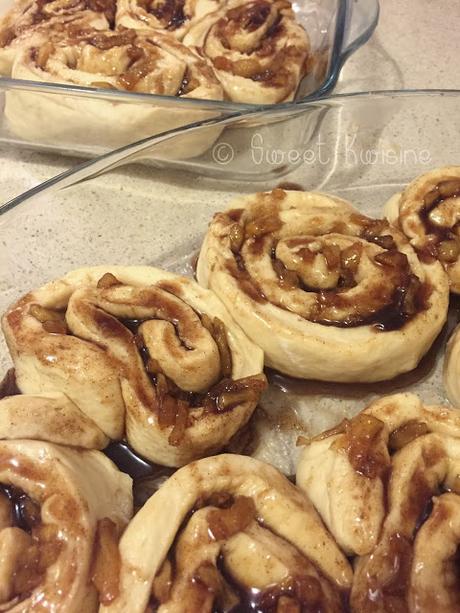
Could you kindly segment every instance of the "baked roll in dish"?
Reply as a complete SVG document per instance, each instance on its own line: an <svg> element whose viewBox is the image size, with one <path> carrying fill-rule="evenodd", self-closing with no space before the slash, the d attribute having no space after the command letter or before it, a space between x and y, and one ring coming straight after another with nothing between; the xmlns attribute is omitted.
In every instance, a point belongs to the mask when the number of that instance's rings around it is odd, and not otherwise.
<svg viewBox="0 0 460 613"><path fill-rule="evenodd" d="M208 63L170 36L161 32L154 32L144 35L133 30L125 30L117 32L78 32L54 42L44 37L41 41L22 48L13 65L12 74L14 78L140 93L160 94L185 98L223 99L222 88ZM151 103L127 104L110 100L57 96L49 94L12 91L7 94L5 113L11 129L16 135L29 140L44 142L79 142L84 128L86 145L118 146L210 116L208 111L158 107ZM182 142L180 153L181 157L199 154L208 147L218 134L215 130Z"/></svg>
<svg viewBox="0 0 460 613"><path fill-rule="evenodd" d="M450 166L434 170L417 178L408 185L403 192L392 197L386 206L386 214L389 220L400 228L409 239L412 245L426 261L437 259L443 264L449 276L452 292L460 294L460 166Z"/></svg>
<svg viewBox="0 0 460 613"><path fill-rule="evenodd" d="M460 326L457 326L448 342L445 355L443 375L444 385L448 399L455 406L460 407Z"/></svg>
<svg viewBox="0 0 460 613"><path fill-rule="evenodd" d="M190 46L195 46L200 53L211 61L225 91L226 97L235 102L271 104L293 100L300 82L307 72L307 62L310 52L309 38L305 30L296 20L290 3L286 0L253 0L249 2L240 0L233 0L203 18L190 28L184 39L184 43Z"/></svg>
<svg viewBox="0 0 460 613"><path fill-rule="evenodd" d="M0 441L0 610L18 613L28 611L52 611L70 613L96 613L100 602L116 595L118 586L108 580L118 568L117 547L118 538L132 515L131 478L117 470L110 460L98 451L74 450L57 445L30 440ZM1 400L0 411L4 408Z"/></svg>
<svg viewBox="0 0 460 613"><path fill-rule="evenodd" d="M74 1L64 0L41 1L33 0L16 0L9 11L0 20L0 74L9 76L16 56L22 46L29 45L35 40L40 41L36 38L39 33L47 40L61 37L66 30L72 28L104 30L110 27L114 20L115 4L112 0L78 0Z"/></svg>
<svg viewBox="0 0 460 613"><path fill-rule="evenodd" d="M229 210L214 217L204 241L198 263L197 278L203 286L214 290L249 337L264 350L266 364L292 376L330 381L376 381L388 379L414 368L436 338L446 319L449 294L448 279L440 263L434 260L422 261L402 233L383 220L374 220L361 215L347 202L325 194L276 190L242 197L233 202Z"/></svg>
<svg viewBox="0 0 460 613"><path fill-rule="evenodd" d="M262 351L246 337L217 297L191 280L150 267L97 267L77 270L26 295L7 312L3 319L3 328L16 370L17 384L22 393L33 394L56 392L64 394L110 439L121 439L125 431L128 442L141 455L158 464L177 466L221 449L249 419L265 386Z"/></svg>
<svg viewBox="0 0 460 613"><path fill-rule="evenodd" d="M120 541L121 570L118 596L107 606L101 608L101 613L142 613L153 610L166 611L185 611L189 613L238 610L277 611L313 611L337 612L342 610L342 596L346 596L351 584L352 574L348 561L338 548L305 495L293 485L273 467L248 457L236 455L221 455L200 460L180 469L162 485L132 520Z"/></svg>
<svg viewBox="0 0 460 613"><path fill-rule="evenodd" d="M182 40L185 35L197 20L218 8L223 0L117 0L116 20L117 26L138 29L157 29L164 30L175 36L178 40Z"/></svg>

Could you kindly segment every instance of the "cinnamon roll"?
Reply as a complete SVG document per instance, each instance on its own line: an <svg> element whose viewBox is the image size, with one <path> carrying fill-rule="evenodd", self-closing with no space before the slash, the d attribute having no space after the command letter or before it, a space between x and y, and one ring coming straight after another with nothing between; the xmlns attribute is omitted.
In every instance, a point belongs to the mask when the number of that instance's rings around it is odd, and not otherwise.
<svg viewBox="0 0 460 613"><path fill-rule="evenodd" d="M443 375L444 385L448 399L455 407L460 407L460 326L457 326L448 342L445 357Z"/></svg>
<svg viewBox="0 0 460 613"><path fill-rule="evenodd" d="M246 338L217 297L191 280L150 267L96 267L81 269L28 294L11 307L3 319L3 329L16 369L17 384L21 392L31 394L57 392L64 393L109 439L121 439L125 429L128 442L140 454L157 463L175 466L217 451L248 421L266 384L262 371L263 363L262 351Z"/></svg>
<svg viewBox="0 0 460 613"><path fill-rule="evenodd" d="M197 278L202 285L213 290L227 306L247 335L264 350L266 364L292 376L330 381L380 381L413 369L432 344L446 320L449 292L447 277L439 261L422 261L402 233L383 220L374 220L361 215L347 202L324 194L276 190L238 198L228 211L215 215L202 246L197 269Z"/></svg>
<svg viewBox="0 0 460 613"><path fill-rule="evenodd" d="M273 467L248 457L231 454L212 457L197 461L179 470L163 484L132 520L120 541L121 570L118 596L100 610L105 613L158 611L183 611L185 602L187 613L236 610L279 611L342 611L342 596L346 596L352 577L351 568L320 520L307 498Z"/></svg>
<svg viewBox="0 0 460 613"><path fill-rule="evenodd" d="M418 177L407 186L403 192L392 197L386 206L386 214L389 220L400 228L409 239L412 245L426 261L439 260L445 268L449 276L452 292L460 294L460 166L449 166L434 170Z"/></svg>
<svg viewBox="0 0 460 613"><path fill-rule="evenodd" d="M53 444L28 440L0 441L0 610L18 612L46 610L73 613L96 613L100 601L117 594L117 586L106 580L117 568L117 545L119 536L132 515L131 478L117 470L110 460L98 451L73 450Z"/></svg>
<svg viewBox="0 0 460 613"><path fill-rule="evenodd" d="M392 464L392 475L388 491L389 508L378 544L370 555L359 559L355 567L355 580L352 591L351 604L353 611L383 611L393 604L404 606L411 612L453 611L459 606L458 591L456 584L456 553L460 541L458 496L455 492L459 473L460 447L458 439L442 438L434 434L421 437L396 455Z"/></svg>
<svg viewBox="0 0 460 613"><path fill-rule="evenodd" d="M16 0L11 8L0 20L0 75L10 75L13 62L21 47L30 45L32 40L39 43L41 39L52 40L62 37L65 31L74 28L103 30L109 28L114 21L115 4L114 0Z"/></svg>
<svg viewBox="0 0 460 613"><path fill-rule="evenodd" d="M222 89L211 68L205 61L167 34L153 31L144 35L131 29L117 32L75 32L73 36L65 37L58 41L42 40L40 45L34 44L22 48L13 65L12 74L13 78L68 84L129 92L159 94L184 98L222 99ZM50 94L13 91L8 93L5 111L11 130L22 138L44 142L81 142L81 131L85 131L85 145L118 146L207 117L210 113L205 111L155 106L151 103L130 104L111 100L58 96ZM206 149L219 133L215 130L181 144L180 157L196 155Z"/></svg>
<svg viewBox="0 0 460 613"><path fill-rule="evenodd" d="M210 59L229 99L236 102L272 104L292 100L298 88L300 82L307 72L307 62L310 52L309 38L305 30L296 20L290 2L286 0L253 0L249 2L240 0L232 0L219 9L207 15L190 28L184 39L185 44L196 47L203 56Z"/></svg>
<svg viewBox="0 0 460 613"><path fill-rule="evenodd" d="M444 407L425 406L415 394L403 393L386 397L375 401L351 420L345 420L336 427L316 437L303 449L297 470L297 483L308 495L342 548L349 554L363 555L371 552L378 539L385 511L384 499L386 482L391 466L391 454L419 436L432 432L445 436L460 437L460 413ZM328 488L323 488L326 481Z"/></svg>
<svg viewBox="0 0 460 613"><path fill-rule="evenodd" d="M178 40L182 40L190 28L202 17L218 8L222 0L117 0L116 20L117 26L138 29L158 29L167 31L174 35Z"/></svg>

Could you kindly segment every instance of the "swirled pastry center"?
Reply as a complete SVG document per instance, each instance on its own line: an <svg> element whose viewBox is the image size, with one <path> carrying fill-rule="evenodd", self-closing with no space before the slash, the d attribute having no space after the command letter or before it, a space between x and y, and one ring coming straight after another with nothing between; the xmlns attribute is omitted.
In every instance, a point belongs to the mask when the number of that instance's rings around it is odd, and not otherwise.
<svg viewBox="0 0 460 613"><path fill-rule="evenodd" d="M177 543L154 580L150 608L155 611L163 604L173 609L186 601L190 612L241 610L252 610L285 612L321 608L327 601L331 610L339 610L340 595L314 565L292 545L275 534L258 520L253 500L244 496L233 497L223 493L214 495L208 500L200 502L186 522L177 539Z"/></svg>
<svg viewBox="0 0 460 613"><path fill-rule="evenodd" d="M259 302L267 301L313 322L342 327L374 325L377 330L396 330L425 308L431 289L413 273L408 256L403 252L404 242L385 221L374 221L358 215L349 215L348 224L335 219L315 218L314 214L297 221L294 212L282 210L278 205L284 198L282 190L276 190L270 194L261 194L259 203L246 211L231 211L218 217L227 229L229 245L234 257L227 262L227 269L237 280L243 290Z"/></svg>
<svg viewBox="0 0 460 613"><path fill-rule="evenodd" d="M188 73L186 63L162 48L146 39L136 36L135 30L125 30L119 33L91 33L76 30L70 33L69 44L49 43L32 50L32 58L42 70L55 75L66 82L85 82L85 75L94 75L94 80L91 84L96 87L121 89L131 91L169 95L183 95L196 85Z"/></svg>
<svg viewBox="0 0 460 613"><path fill-rule="evenodd" d="M217 69L226 71L271 87L295 87L295 80L287 63L297 61L305 55L305 49L300 49L286 40L285 26L282 20L284 13L290 14L292 10L289 2L279 2L271 3L264 0L257 1L242 4L227 11L224 17L218 20L211 32L212 39L205 43L205 48L209 48L213 63ZM215 40L219 40L222 48L220 54ZM211 50L211 46L215 44L216 48Z"/></svg>
<svg viewBox="0 0 460 613"><path fill-rule="evenodd" d="M159 426L163 428L173 426L169 439L170 444L178 445L186 429L192 422L194 413L227 411L245 402L256 402L266 385L264 376L253 376L232 380L232 356L225 326L219 318L197 312L180 297L180 285L172 283L141 287L123 285L109 272L101 278L96 288L78 289L72 294L64 314L32 303L28 311L45 331L53 334L69 334L106 348L122 378L126 379L144 406L157 414ZM47 360L57 359L48 355Z"/></svg>
<svg viewBox="0 0 460 613"><path fill-rule="evenodd" d="M184 24L184 22L190 17L185 13L187 1L185 0L138 0L138 4L148 13L154 16L158 21L161 26L168 30L175 30Z"/></svg>

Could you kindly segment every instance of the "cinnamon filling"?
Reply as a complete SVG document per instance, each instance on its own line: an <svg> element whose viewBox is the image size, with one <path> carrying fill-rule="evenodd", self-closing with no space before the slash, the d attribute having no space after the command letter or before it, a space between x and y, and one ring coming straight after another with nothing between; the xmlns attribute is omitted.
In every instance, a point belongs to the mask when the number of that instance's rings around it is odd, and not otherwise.
<svg viewBox="0 0 460 613"><path fill-rule="evenodd" d="M413 554L411 540L397 532L389 537L388 544L378 573L367 576L368 584L367 592L359 603L360 609L366 613L372 613L377 609L388 611L407 611L406 597L409 586Z"/></svg>
<svg viewBox="0 0 460 613"><path fill-rule="evenodd" d="M29 314L42 324L43 329L47 332L55 334L67 334L68 330L65 318L65 313L43 307L37 304L32 304L29 310Z"/></svg>
<svg viewBox="0 0 460 613"><path fill-rule="evenodd" d="M92 581L98 592L99 596L99 600L102 605L109 605L119 594L119 579L121 564L120 552L118 547L119 537L119 531L117 525L107 517L98 522L96 530L91 576Z"/></svg>
<svg viewBox="0 0 460 613"><path fill-rule="evenodd" d="M450 264L456 262L460 255L460 199L460 179L449 179L442 181L424 196L423 201L424 206L421 212L421 217L431 240L419 252L427 259L436 258L445 264Z"/></svg>
<svg viewBox="0 0 460 613"><path fill-rule="evenodd" d="M200 82L192 65L185 71L181 83L177 85L177 91L166 91L162 61L165 57L160 48L147 38L138 35L135 30L121 28L115 32L96 31L79 27L71 23L67 28L67 42L72 52L64 59L68 68L110 77L116 77L115 82L95 79L90 86L105 89L114 89L180 96L187 94L199 87ZM47 70L48 61L56 51L56 47L51 40L44 44L31 50L31 60L43 71ZM204 75L210 69L204 65L199 65ZM120 57L115 53L110 53L112 49L120 49Z"/></svg>
<svg viewBox="0 0 460 613"><path fill-rule="evenodd" d="M221 41L224 48L230 50L234 47L233 42L237 40L236 49L247 56L233 61L224 55L211 58L216 69L228 72L260 83L271 87L292 88L296 86L290 66L301 62L306 50L292 45L286 44L280 48L279 41L285 34L285 28L283 22L284 13L291 14L292 10L289 2L279 1L272 4L263 0L248 3L229 10L224 17L217 22L215 27L216 35ZM250 35L263 28L259 40L255 43ZM248 43L243 43L241 39L241 33L248 33ZM264 60L273 55L272 60L268 63Z"/></svg>
<svg viewBox="0 0 460 613"><path fill-rule="evenodd" d="M153 15L162 25L166 30L174 31L182 26L188 18L184 11L184 0L138 0L138 4L147 12Z"/></svg>
<svg viewBox="0 0 460 613"><path fill-rule="evenodd" d="M429 432L427 424L416 420L410 420L392 432L389 439L389 446L392 451L397 451L417 438Z"/></svg>
<svg viewBox="0 0 460 613"><path fill-rule="evenodd" d="M323 256L328 274L322 281L323 285L315 286L307 284L302 278L300 273L277 257L278 236L283 224L280 218L276 192L286 194L280 188L270 194L262 194L260 203L249 219L233 213L219 214L222 223L228 226L228 237L233 259L227 259L225 266L230 274L237 282L241 290L258 303L264 303L267 299L264 290L248 272L242 252L243 245L254 258L262 256L267 248L266 236L273 233L270 251L271 263L279 282L279 287L287 291L299 289L316 295L316 303L308 319L319 324L341 327L373 326L376 331L390 331L400 329L417 314L428 308L432 289L429 284L421 282L412 272L407 256L398 249L386 220L372 220L362 217L353 221L362 228L359 234L359 240L346 247L327 243L317 246L312 251L308 246L307 241L300 237L284 238L285 245L295 249L296 259L311 267L318 256ZM358 303L355 295L348 296L348 290L357 286L357 276L364 249L363 240L377 245L384 250L372 256L374 263L385 270L385 280L364 297L360 297ZM349 231L339 225L328 231L346 235ZM346 316L339 318L335 315L345 310ZM287 306L273 302L282 309ZM319 238L313 242L321 242Z"/></svg>
<svg viewBox="0 0 460 613"><path fill-rule="evenodd" d="M103 13L107 19L111 28L113 28L115 23L116 5L116 0L85 0L86 5L87 9L96 12Z"/></svg>
<svg viewBox="0 0 460 613"><path fill-rule="evenodd" d="M114 27L115 22L116 4L116 0L83 0L82 4L70 3L63 2L62 7L58 7L58 10L52 12L47 9L47 5L54 3L54 0L37 0L36 5L36 10L33 15L32 21L32 25L36 25L44 21L48 20L56 15L63 15L70 14L78 10L90 10L104 15L108 21L110 28Z"/></svg>
<svg viewBox="0 0 460 613"><path fill-rule="evenodd" d="M319 440L338 434L342 435L333 443L334 447L345 452L354 470L358 473L370 479L382 478L388 470L390 465L390 460L383 437L384 423L370 415L359 414L352 419L344 419L339 425L315 438L314 440Z"/></svg>
<svg viewBox="0 0 460 613"><path fill-rule="evenodd" d="M3 558L9 562L0 569L0 607L5 604L15 604L28 597L32 591L42 583L49 566L55 562L60 552L61 546L56 529L50 525L42 524L40 506L21 490L11 485L0 485L0 546Z"/></svg>
<svg viewBox="0 0 460 613"><path fill-rule="evenodd" d="M3 28L0 32L0 48L2 48L6 47L16 38L16 34L13 28L9 27L10 28Z"/></svg>
<svg viewBox="0 0 460 613"><path fill-rule="evenodd" d="M196 502L195 508L185 521L176 539L176 548L170 551L153 582L151 599L146 613L157 611L160 606L174 602L176 583L183 586L185 580L188 606L190 612L256 611L270 613L286 613L306 611L321 611L326 601L333 602L336 606L329 610L340 610L340 596L331 585L329 589L331 593L326 595L324 585L330 584L309 561L291 545L285 554L285 563L292 565L291 572L278 583L269 585L264 588L256 588L237 579L234 575L225 553L225 544L233 537L255 525L263 527L263 522L258 521L256 508L252 499L244 496L232 496L224 492L214 494ZM192 515L205 507L212 507L206 515L207 529L206 533L210 543L215 543L219 545L220 552L215 560L214 554L197 565L190 578L181 574L181 559L175 559L181 540ZM184 597L183 588L179 593ZM272 554L276 557L275 548Z"/></svg>

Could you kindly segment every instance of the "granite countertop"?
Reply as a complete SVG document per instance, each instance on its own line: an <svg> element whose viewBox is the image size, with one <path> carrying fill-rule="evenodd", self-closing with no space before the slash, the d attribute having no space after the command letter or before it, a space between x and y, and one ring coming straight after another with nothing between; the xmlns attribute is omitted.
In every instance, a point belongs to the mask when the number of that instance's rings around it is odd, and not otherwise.
<svg viewBox="0 0 460 613"><path fill-rule="evenodd" d="M339 93L388 89L415 88L437 88L460 89L460 71L457 66L460 55L460 4L458 0L404 0L380 0L381 7L380 20L376 30L367 44L356 52L346 63L335 91ZM0 147L0 186L2 203L79 162L74 158L28 151L4 145Z"/></svg>

